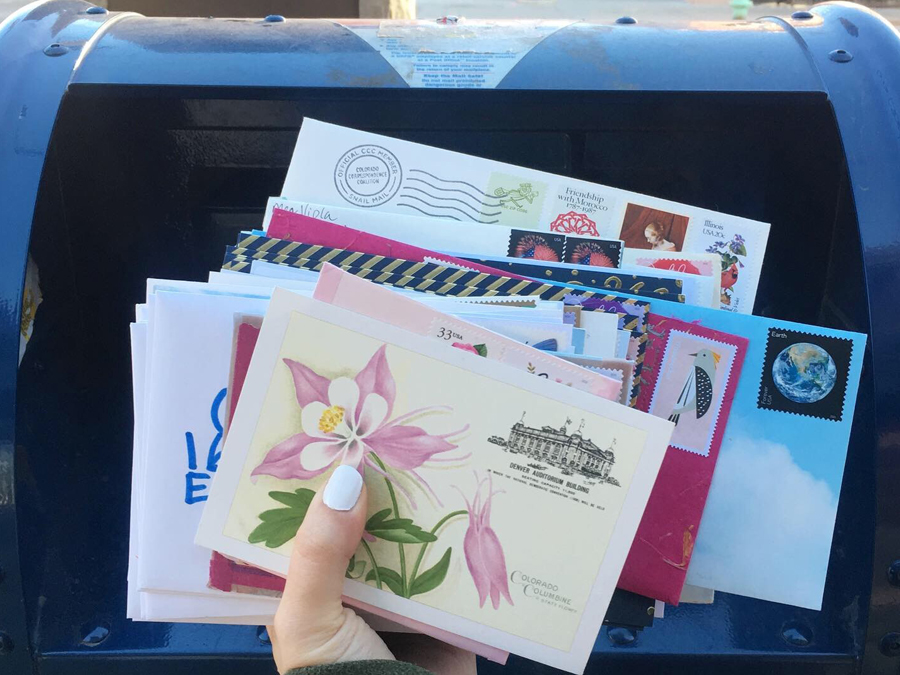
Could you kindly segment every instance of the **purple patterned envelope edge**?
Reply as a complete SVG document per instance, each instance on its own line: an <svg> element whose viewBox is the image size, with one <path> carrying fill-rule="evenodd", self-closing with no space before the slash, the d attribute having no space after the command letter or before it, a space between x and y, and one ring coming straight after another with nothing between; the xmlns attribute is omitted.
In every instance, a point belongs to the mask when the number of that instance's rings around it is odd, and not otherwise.
<svg viewBox="0 0 900 675"><path fill-rule="evenodd" d="M606 312L612 311L634 317L638 320L637 330L642 333L645 332L645 320L649 302L645 300L633 305L597 297L585 297L576 292L572 292L564 297L564 303L568 305L578 305L590 310L599 309Z"/></svg>

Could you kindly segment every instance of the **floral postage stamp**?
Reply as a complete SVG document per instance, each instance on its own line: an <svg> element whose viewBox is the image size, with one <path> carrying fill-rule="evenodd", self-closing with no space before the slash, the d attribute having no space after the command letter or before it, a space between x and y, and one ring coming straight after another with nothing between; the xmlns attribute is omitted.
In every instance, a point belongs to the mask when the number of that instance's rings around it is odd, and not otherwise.
<svg viewBox="0 0 900 675"><path fill-rule="evenodd" d="M842 420L848 373L852 352L852 342L846 339L799 332L787 329L770 328L766 346L766 353L761 378L758 402L758 408L811 416L834 421Z"/></svg>
<svg viewBox="0 0 900 675"><path fill-rule="evenodd" d="M678 330L670 330L665 352L657 378L657 383L649 411L653 415L666 418L676 424L670 445L699 455L708 456L731 373L737 347L733 345L697 336Z"/></svg>
<svg viewBox="0 0 900 675"><path fill-rule="evenodd" d="M714 218L692 219L686 236L685 249L695 252L706 252L719 256L720 292L720 308L731 312L752 313L766 246L768 225L721 215Z"/></svg>

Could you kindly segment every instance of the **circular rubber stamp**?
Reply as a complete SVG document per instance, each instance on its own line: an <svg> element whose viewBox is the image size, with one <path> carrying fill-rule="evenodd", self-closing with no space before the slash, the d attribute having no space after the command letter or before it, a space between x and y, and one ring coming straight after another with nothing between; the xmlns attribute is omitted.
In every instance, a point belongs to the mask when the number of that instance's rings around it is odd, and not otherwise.
<svg viewBox="0 0 900 675"><path fill-rule="evenodd" d="M352 148L342 155L335 166L334 179L336 190L347 201L357 207L376 207L389 201L399 190L402 177L402 169L398 159L392 152L378 145L367 144Z"/></svg>

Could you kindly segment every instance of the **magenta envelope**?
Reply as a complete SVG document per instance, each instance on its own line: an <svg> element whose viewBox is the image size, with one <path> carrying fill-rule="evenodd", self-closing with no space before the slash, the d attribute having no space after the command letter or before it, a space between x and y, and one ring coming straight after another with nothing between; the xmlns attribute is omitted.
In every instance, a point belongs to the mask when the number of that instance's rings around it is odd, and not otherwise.
<svg viewBox="0 0 900 675"><path fill-rule="evenodd" d="M267 232L268 237L301 242L307 244L350 250L362 253L422 262L429 256L438 256L437 252L421 248L338 224L275 208ZM525 277L468 261L440 254L440 259L485 273L520 279Z"/></svg>
<svg viewBox="0 0 900 675"><path fill-rule="evenodd" d="M748 343L747 339L679 320L650 313L647 317L649 338L645 354L641 389L635 408L677 423L670 443L618 583L620 588L677 605L686 576Z"/></svg>

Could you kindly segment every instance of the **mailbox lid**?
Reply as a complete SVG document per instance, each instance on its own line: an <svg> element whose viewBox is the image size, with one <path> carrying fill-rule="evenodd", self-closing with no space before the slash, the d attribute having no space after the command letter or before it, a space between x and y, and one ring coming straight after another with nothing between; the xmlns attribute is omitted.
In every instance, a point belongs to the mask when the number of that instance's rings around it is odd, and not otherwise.
<svg viewBox="0 0 900 675"><path fill-rule="evenodd" d="M296 20L273 22L264 19L154 18L130 15L104 30L79 63L72 83L190 86L321 87L383 88L408 86L405 70L402 74L356 32L376 24L362 20ZM571 21L532 46L500 82L499 88L528 89L679 91L823 91L823 86L797 32L831 30L820 17L805 21L764 20L747 23L685 22L680 24L601 25ZM436 39L429 43L429 49L461 58L471 49L464 38ZM509 31L516 31L516 24L509 21ZM498 44L498 54L508 47Z"/></svg>

